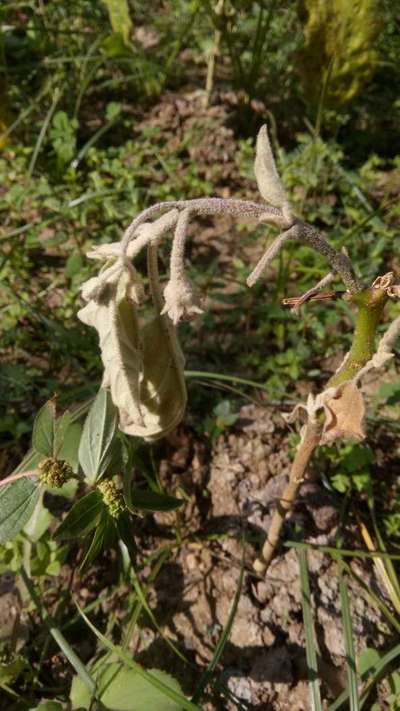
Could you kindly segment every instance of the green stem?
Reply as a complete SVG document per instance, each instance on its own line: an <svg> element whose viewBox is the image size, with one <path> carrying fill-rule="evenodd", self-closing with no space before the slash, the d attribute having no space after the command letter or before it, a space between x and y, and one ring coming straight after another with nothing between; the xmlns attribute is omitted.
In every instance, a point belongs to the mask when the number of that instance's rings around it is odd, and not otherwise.
<svg viewBox="0 0 400 711"><path fill-rule="evenodd" d="M378 325L381 319L384 307L388 299L386 288L376 288L372 287L358 292L350 297L350 301L358 306L358 311L351 349L343 364L339 371L332 376L326 387L334 387L349 380L354 379L357 374L373 356L375 352L375 338Z"/></svg>

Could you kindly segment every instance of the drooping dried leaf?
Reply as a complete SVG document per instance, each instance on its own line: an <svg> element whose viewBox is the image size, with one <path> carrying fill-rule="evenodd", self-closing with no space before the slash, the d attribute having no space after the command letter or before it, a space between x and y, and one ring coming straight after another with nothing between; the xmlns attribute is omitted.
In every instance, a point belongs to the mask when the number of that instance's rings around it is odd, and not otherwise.
<svg viewBox="0 0 400 711"><path fill-rule="evenodd" d="M357 440L361 440L365 438L364 425L365 407L363 395L357 386L354 382L347 382L337 390L336 396L329 400L325 404L326 419L321 444L329 444L340 438L353 438Z"/></svg>
<svg viewBox="0 0 400 711"><path fill-rule="evenodd" d="M143 366L140 382L140 406L144 419L145 435L142 428L133 420L129 412L121 412L121 428L125 433L138 436L144 436L148 439L153 440L166 435L179 424L184 414L187 398L183 372L184 364L184 359L176 336L174 327L167 316L157 314L142 330L141 335Z"/></svg>
<svg viewBox="0 0 400 711"><path fill-rule="evenodd" d="M92 299L77 315L86 324L94 327L98 331L104 371L102 387L109 387L114 405L118 408L120 429L128 434L152 440L164 436L179 423L184 413L186 402L186 391L183 373L183 359L173 326L168 317L158 314L141 329L134 300L132 296L132 284L133 272L127 268L121 274L118 284L109 284L101 291L99 299Z"/></svg>
<svg viewBox="0 0 400 711"><path fill-rule="evenodd" d="M254 171L260 193L264 200L273 206L278 208L282 208L288 205L288 199L277 170L268 134L266 125L263 125L258 134L256 146L256 156L254 166Z"/></svg>
<svg viewBox="0 0 400 711"><path fill-rule="evenodd" d="M389 287L387 290L387 293L390 298L400 298L400 285L398 284L390 286Z"/></svg>
<svg viewBox="0 0 400 711"><path fill-rule="evenodd" d="M139 405L139 378L141 367L141 360L138 322L134 303L129 297L130 284L128 276L125 272L120 278L119 285L109 288L99 301L92 300L78 313L78 317L86 324L94 327L98 332L104 370L103 387L110 387L112 400L120 412L129 412L132 418L140 424L145 424Z"/></svg>

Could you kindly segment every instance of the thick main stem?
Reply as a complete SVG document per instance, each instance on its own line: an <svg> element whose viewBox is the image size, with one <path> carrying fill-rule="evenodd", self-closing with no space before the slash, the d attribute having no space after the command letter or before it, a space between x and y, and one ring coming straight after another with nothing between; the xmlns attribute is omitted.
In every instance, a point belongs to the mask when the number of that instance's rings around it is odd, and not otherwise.
<svg viewBox="0 0 400 711"><path fill-rule="evenodd" d="M351 301L357 305L358 310L351 348L346 358L338 372L334 374L327 384L327 388L331 387L335 387L349 380L353 380L359 372L373 356L375 352L375 340L377 328L381 319L384 307L388 299L386 288L378 288L372 287L361 291L351 297Z"/></svg>
<svg viewBox="0 0 400 711"><path fill-rule="evenodd" d="M309 422L306 426L303 437L297 448L295 456L290 472L288 483L274 513L268 535L263 547L261 557L255 561L254 566L255 570L259 573L264 573L267 569L271 561L279 540L280 534L285 518L292 508L300 486L304 479L309 462L321 439L322 431L322 422L317 421Z"/></svg>

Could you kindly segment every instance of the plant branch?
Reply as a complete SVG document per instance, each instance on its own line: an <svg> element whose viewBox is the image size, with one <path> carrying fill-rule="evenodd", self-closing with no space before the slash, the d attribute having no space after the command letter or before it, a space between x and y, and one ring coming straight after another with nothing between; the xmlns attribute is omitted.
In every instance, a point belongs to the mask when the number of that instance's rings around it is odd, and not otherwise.
<svg viewBox="0 0 400 711"><path fill-rule="evenodd" d="M38 473L36 469L32 470L18 473L10 475L0 480L0 487L8 484L18 480L22 478L36 476Z"/></svg>
<svg viewBox="0 0 400 711"><path fill-rule="evenodd" d="M339 274L344 284L350 293L356 293L361 290L361 286L354 273L350 259L347 255L334 249L321 234L310 225L297 219L289 228L275 239L264 254L248 278L247 283L249 287L253 286L260 277L265 269L272 260L279 252L287 240L294 240L303 242L324 256L327 260L334 272Z"/></svg>
<svg viewBox="0 0 400 711"><path fill-rule="evenodd" d="M334 272L329 272L313 287L300 296L298 297L286 298L282 300L282 305L291 306L295 312L300 306L307 302L307 301L318 300L334 299L342 295L342 292L333 291L327 292L320 292L320 289L326 286L332 282L335 276Z"/></svg>
<svg viewBox="0 0 400 711"><path fill-rule="evenodd" d="M138 227L144 222L160 211L170 210L174 208L182 209L189 208L192 213L200 215L230 214L235 216L239 216L260 219L261 216L271 216L272 219L281 217L281 212L279 209L251 201L231 199L215 198L198 198L200 199L169 201L158 203L147 208L134 219L128 227L123 236L121 241L122 251L125 252L130 241L136 236L135 233Z"/></svg>
<svg viewBox="0 0 400 711"><path fill-rule="evenodd" d="M255 570L259 573L265 573L271 561L277 546L281 530L286 517L292 508L300 486L304 480L309 462L315 450L321 441L323 423L317 419L309 422L306 426L304 434L297 448L294 460L290 471L288 483L285 488L274 513L268 535L263 547L261 557L255 561L254 566Z"/></svg>
<svg viewBox="0 0 400 711"><path fill-rule="evenodd" d="M146 209L135 218L124 233L121 242L121 250L124 257L128 252L128 246L133 239L134 243L129 252L137 253L135 242L141 248L152 239L151 224L147 232L137 231L141 225L160 211L171 211L175 209L193 214L202 215L228 214L239 217L247 217L269 222L288 228L269 247L249 277L247 282L250 287L258 280L268 264L278 253L288 239L297 240L306 244L324 256L327 260L334 272L339 274L344 284L350 293L356 293L361 290L361 286L354 273L351 262L347 255L333 248L322 235L309 224L296 219L293 224L289 224L287 216L280 209L251 201L219 198L201 198L192 200L170 201L155 204ZM176 218L172 214L172 221Z"/></svg>

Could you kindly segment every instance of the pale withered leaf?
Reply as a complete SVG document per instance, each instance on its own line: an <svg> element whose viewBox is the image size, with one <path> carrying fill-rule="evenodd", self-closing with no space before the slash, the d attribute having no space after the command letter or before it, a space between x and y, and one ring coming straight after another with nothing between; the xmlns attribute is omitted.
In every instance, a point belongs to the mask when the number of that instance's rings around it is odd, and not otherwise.
<svg viewBox="0 0 400 711"><path fill-rule="evenodd" d="M99 341L104 369L103 387L110 387L112 399L120 414L128 412L132 419L144 426L144 421L139 402L139 380L142 363L140 348L138 322L134 302L129 298L131 287L129 276L129 272L122 272L118 285L109 287L100 300L92 300L82 309L77 313L80 320L96 329L99 335Z"/></svg>
<svg viewBox="0 0 400 711"><path fill-rule="evenodd" d="M183 373L184 360L176 336L174 327L168 317L158 314L142 327L139 323L136 306L132 296L131 271L127 269L122 272L118 285L111 284L101 292L101 297L97 300L93 299L78 313L78 317L85 323L94 327L98 332L104 370L103 387L109 387L114 405L118 408L120 429L128 434L154 440L164 436L176 426L183 417L186 404L186 391Z"/></svg>
<svg viewBox="0 0 400 711"><path fill-rule="evenodd" d="M157 243L148 245L148 275L155 315L140 331L143 368L140 378L140 404L145 422L145 434L132 418L121 415L120 428L128 434L140 436L153 440L164 436L177 426L184 414L187 399L184 375L184 358L179 345L175 327L168 315L162 313L162 297L158 272Z"/></svg>
<svg viewBox="0 0 400 711"><path fill-rule="evenodd" d="M268 134L266 125L263 125L258 134L256 145L256 155L254 165L254 171L256 178L259 191L264 200L275 207L283 209L288 209L289 205L288 199L277 170Z"/></svg>
<svg viewBox="0 0 400 711"><path fill-rule="evenodd" d="M184 359L175 333L175 329L166 315L156 315L141 331L143 368L140 378L140 406L144 421L144 428L137 423L134 418L130 417L130 413L121 411L120 428L127 434L145 437L149 440L154 440L166 435L176 427L182 419L185 410L187 398L183 371L184 365Z"/></svg>
<svg viewBox="0 0 400 711"><path fill-rule="evenodd" d="M360 390L354 382L347 382L338 388L335 396L325 403L326 420L322 437L321 444L329 444L340 438L352 438L357 440L361 440L365 438L364 424L365 410L364 398Z"/></svg>

